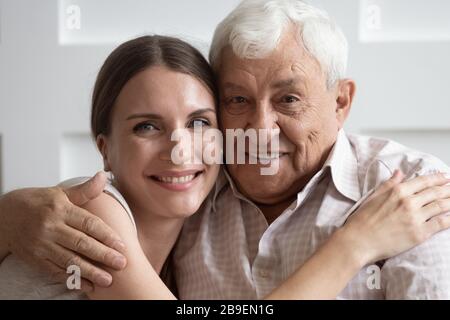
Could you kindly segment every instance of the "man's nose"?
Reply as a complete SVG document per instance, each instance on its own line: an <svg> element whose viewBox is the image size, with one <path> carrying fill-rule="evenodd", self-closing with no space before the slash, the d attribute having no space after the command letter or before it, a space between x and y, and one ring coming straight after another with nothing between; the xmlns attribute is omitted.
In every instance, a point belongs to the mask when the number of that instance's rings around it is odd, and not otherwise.
<svg viewBox="0 0 450 320"><path fill-rule="evenodd" d="M276 113L273 109L271 104L267 101L259 101L256 105L252 114L250 115L246 129L258 130L256 131L257 138L257 142L255 141L252 143L257 143L258 149L263 146L268 147L266 146L272 145L272 141L279 135L279 127L277 121L277 117ZM252 144L250 141L250 148Z"/></svg>
<svg viewBox="0 0 450 320"><path fill-rule="evenodd" d="M265 129L269 130L278 128L276 112L274 111L270 102L268 101L258 101L253 111L248 120L248 125L247 123L248 128L261 129Z"/></svg>

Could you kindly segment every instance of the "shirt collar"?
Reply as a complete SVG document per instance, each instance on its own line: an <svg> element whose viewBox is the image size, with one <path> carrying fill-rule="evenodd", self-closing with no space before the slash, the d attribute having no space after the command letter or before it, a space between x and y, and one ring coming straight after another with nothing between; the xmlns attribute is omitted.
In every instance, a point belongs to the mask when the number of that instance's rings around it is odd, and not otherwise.
<svg viewBox="0 0 450 320"><path fill-rule="evenodd" d="M345 132L342 128L338 133L336 141L329 156L325 162L324 167L329 167L331 170L332 180L337 190L346 197L356 202L362 198L359 182L358 173L358 161Z"/></svg>
<svg viewBox="0 0 450 320"><path fill-rule="evenodd" d="M212 207L213 211L216 211L216 203L218 195L223 188L228 184L233 185L233 182L231 178L227 172L226 173L225 165L221 165L221 168L219 172L218 177L215 184L213 197L212 202Z"/></svg>
<svg viewBox="0 0 450 320"><path fill-rule="evenodd" d="M251 200L247 199L245 196L240 193L233 180L228 172L226 168L226 165L223 165L221 170L216 181L213 198L212 205L213 210L216 211L216 203L218 195L223 188L227 185L229 185L235 197L251 202Z"/></svg>
<svg viewBox="0 0 450 320"><path fill-rule="evenodd" d="M346 134L342 128L338 133L336 141L328 157L318 175L314 176L312 180L320 180L325 171L326 168L330 168L333 183L339 192L346 197L356 202L360 200L362 196L360 189L358 175L358 162ZM215 212L216 210L216 199L221 190L229 183L232 190L235 196L245 198L237 189L232 179L226 169L222 168L216 181L212 205Z"/></svg>

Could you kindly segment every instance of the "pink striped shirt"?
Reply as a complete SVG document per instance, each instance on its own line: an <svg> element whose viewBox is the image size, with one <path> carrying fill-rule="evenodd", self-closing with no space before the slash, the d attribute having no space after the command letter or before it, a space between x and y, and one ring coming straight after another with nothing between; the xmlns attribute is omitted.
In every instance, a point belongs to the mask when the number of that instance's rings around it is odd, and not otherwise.
<svg viewBox="0 0 450 320"><path fill-rule="evenodd" d="M391 176L395 169L400 169L409 177L437 172L450 172L450 168L433 156L416 151L389 140L346 134L342 129L329 156L322 168L297 195L296 199L270 226L255 204L241 195L226 172L221 173L215 188L199 212L187 221L183 230L174 255L174 266L180 299L259 299L268 294L304 263L333 232L343 224L354 208L358 206L369 192ZM450 299L450 231L443 231L416 248L388 260L381 266L379 288L374 281L374 265L363 268L349 283L337 298L344 299Z"/></svg>

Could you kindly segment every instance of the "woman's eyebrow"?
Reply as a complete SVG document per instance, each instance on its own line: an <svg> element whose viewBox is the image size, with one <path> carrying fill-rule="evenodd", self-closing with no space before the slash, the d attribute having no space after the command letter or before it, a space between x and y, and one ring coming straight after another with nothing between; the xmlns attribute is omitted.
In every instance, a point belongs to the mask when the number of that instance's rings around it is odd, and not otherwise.
<svg viewBox="0 0 450 320"><path fill-rule="evenodd" d="M146 113L139 113L137 114L133 114L127 117L126 120L130 120L139 118L143 118L155 120L162 120L163 118L162 116L158 114ZM201 115L208 112L211 112L216 113L215 109L211 108L201 108L203 109L198 109L195 111L189 114L189 117L192 117Z"/></svg>
<svg viewBox="0 0 450 320"><path fill-rule="evenodd" d="M162 120L162 116L158 115L159 114L145 113L139 113L137 114L133 114L127 117L126 120L129 120L138 118L142 118L158 120Z"/></svg>

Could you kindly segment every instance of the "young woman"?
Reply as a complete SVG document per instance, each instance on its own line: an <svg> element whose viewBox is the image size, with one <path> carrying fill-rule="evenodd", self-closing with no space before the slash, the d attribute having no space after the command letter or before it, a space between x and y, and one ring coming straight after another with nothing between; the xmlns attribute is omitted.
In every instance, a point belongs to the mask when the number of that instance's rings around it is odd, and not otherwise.
<svg viewBox="0 0 450 320"><path fill-rule="evenodd" d="M213 74L207 62L197 50L181 40L159 36L145 36L126 42L113 51L101 69L94 88L91 123L93 136L103 157L105 170L113 174L103 194L86 204L85 208L102 219L119 234L126 246L127 267L121 271L110 270L114 280L109 288L97 287L86 295L92 299L176 299L176 287L170 281L170 255L186 218L205 208L204 204L211 200L211 190L221 169L218 164L190 163L173 164L172 151L176 143L170 139L176 129L184 129L192 135L195 127L217 128L216 105L216 91ZM412 226L411 219L428 221L443 211L429 211L425 205L437 200L422 195L427 185L442 186L450 181L443 176L419 178L403 183L403 197L392 191L392 187L399 184L403 177L397 172L393 178L382 185L365 205L356 212L347 224L338 231L299 269L267 298L301 299L314 298L333 298L343 289L348 281L367 263L395 255L426 239L412 236L427 231L428 236L448 227L444 224L432 229L424 223ZM82 292L71 290L28 266L14 255L8 255L0 265L0 298L9 299L86 298ZM398 204L413 193L424 206L414 212ZM76 179L65 183L71 185L84 181ZM450 194L449 187L442 196L446 199ZM395 234L397 241L385 241Z"/></svg>

